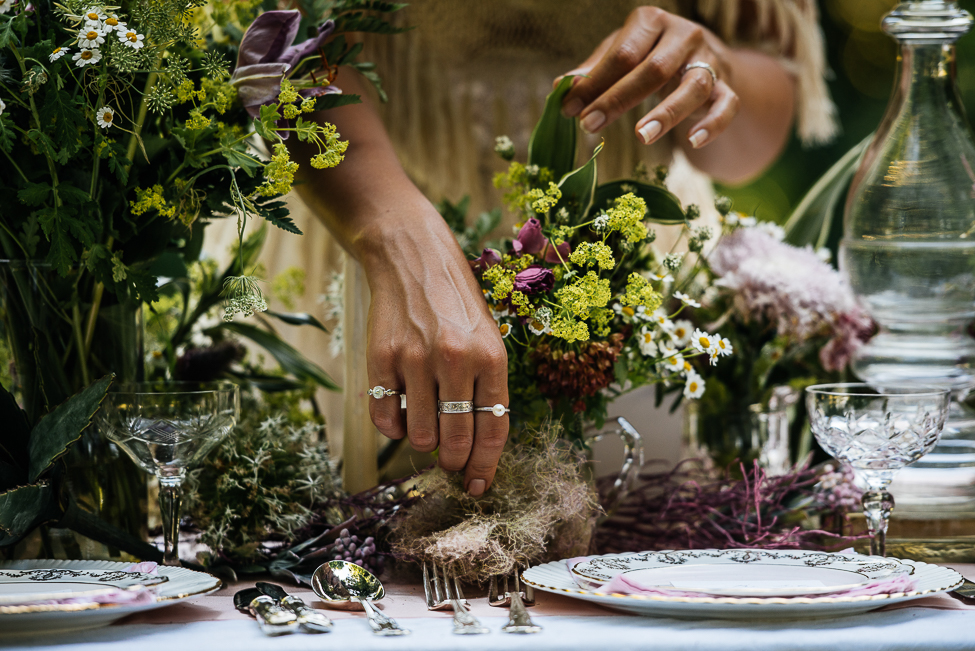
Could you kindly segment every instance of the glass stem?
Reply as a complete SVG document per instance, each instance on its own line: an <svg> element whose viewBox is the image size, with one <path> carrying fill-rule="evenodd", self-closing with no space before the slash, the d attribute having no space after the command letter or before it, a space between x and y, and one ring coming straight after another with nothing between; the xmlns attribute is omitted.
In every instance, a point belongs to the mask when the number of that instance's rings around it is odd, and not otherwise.
<svg viewBox="0 0 975 651"><path fill-rule="evenodd" d="M182 478L160 477L159 500L163 524L164 542L164 552L163 565L170 566L180 566L178 547L180 515L181 500L182 494L181 488Z"/></svg>
<svg viewBox="0 0 975 651"><path fill-rule="evenodd" d="M870 537L870 555L886 556L886 534L888 527L890 513L894 505L893 496L885 489L879 490L869 490L863 493L862 498L863 511L865 516Z"/></svg>

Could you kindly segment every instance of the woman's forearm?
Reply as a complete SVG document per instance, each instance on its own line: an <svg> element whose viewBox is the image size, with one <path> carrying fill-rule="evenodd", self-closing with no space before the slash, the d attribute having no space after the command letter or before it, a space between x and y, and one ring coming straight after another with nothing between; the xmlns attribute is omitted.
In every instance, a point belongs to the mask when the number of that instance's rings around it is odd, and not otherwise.
<svg viewBox="0 0 975 651"><path fill-rule="evenodd" d="M674 138L693 165L717 181L732 184L743 182L757 175L776 159L786 144L793 121L795 106L795 80L775 58L759 52L744 49L727 51L731 78L727 80L739 98L739 110L734 119L721 135L701 149L695 149L688 139L690 129L696 121L694 116L675 129Z"/></svg>

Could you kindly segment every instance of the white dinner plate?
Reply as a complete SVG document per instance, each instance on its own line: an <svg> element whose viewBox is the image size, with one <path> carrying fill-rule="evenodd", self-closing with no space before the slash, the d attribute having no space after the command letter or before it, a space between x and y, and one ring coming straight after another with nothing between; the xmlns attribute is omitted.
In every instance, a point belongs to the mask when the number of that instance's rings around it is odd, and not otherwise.
<svg viewBox="0 0 975 651"><path fill-rule="evenodd" d="M159 608L214 592L222 586L222 582L211 575L183 568L158 566L158 575L165 579L150 588L156 593L156 600L152 602L120 605L90 603L68 604L0 605L0 639L6 636L64 633L102 627L132 613ZM81 572L123 572L131 563L102 561L30 560L0 562L0 573L15 570L67 570ZM66 595L60 594L55 599L63 599Z"/></svg>
<svg viewBox="0 0 975 651"><path fill-rule="evenodd" d="M530 568L522 573L524 581L537 589L569 596L623 611L654 617L739 619L790 619L844 616L862 613L885 606L951 590L962 584L964 578L953 570L936 565L901 559L883 559L872 557L877 562L895 561L910 567L915 585L911 591L886 594L853 596L825 595L804 597L758 596L737 597L721 596L683 596L612 594L581 587L572 578L564 561L557 561ZM675 554L679 552L646 552L639 554L615 554L598 557L605 560L604 564L617 563L625 569L629 567L628 557L658 554ZM757 555L772 553L765 550L735 550L739 552L751 552ZM753 567L764 562L760 557L748 564ZM698 550L716 553L718 550Z"/></svg>
<svg viewBox="0 0 975 651"><path fill-rule="evenodd" d="M135 590L160 584L168 580L167 576L102 569L77 569L44 567L35 569L0 569L0 605L24 605L35 602L53 600L92 598L119 590Z"/></svg>
<svg viewBox="0 0 975 651"><path fill-rule="evenodd" d="M733 550L692 550L668 552L651 552L610 557L597 557L575 564L571 569L577 580L594 588L604 584L621 574L648 589L676 590L714 596L774 596L785 597L827 594L847 591L873 583L911 574L914 568L898 559L797 550Z"/></svg>

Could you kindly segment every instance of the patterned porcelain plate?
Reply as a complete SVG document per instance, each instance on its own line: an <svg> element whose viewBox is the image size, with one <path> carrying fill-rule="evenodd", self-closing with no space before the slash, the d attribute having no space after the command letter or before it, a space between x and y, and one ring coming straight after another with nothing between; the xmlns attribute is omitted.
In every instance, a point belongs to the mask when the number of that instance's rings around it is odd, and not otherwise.
<svg viewBox="0 0 975 651"><path fill-rule="evenodd" d="M0 606L16 604L20 605L47 600L78 599L91 598L110 593L116 590L133 590L157 585L169 581L167 576L102 569L93 569L89 570L58 568L44 568L40 569L0 569Z"/></svg>
<svg viewBox="0 0 975 651"><path fill-rule="evenodd" d="M570 596L612 608L647 616L685 618L754 619L790 619L844 616L862 613L889 605L951 590L961 585L964 579L959 573L941 566L899 559L884 559L859 556L874 562L895 561L911 568L915 587L909 592L858 596L826 595L804 597L674 596L611 594L581 587L571 576L564 561L557 561L530 568L522 573L524 581L537 589ZM676 553L672 552L647 552L639 554L617 554L597 557L605 560L599 567L633 556L649 556ZM753 568L764 566L769 562L769 558L758 557L744 566ZM767 554L766 550L735 550L740 553Z"/></svg>
<svg viewBox="0 0 975 651"><path fill-rule="evenodd" d="M828 594L851 590L872 583L912 574L914 568L898 559L794 550L688 550L681 551L632 554L612 557L599 557L575 564L570 570L581 581L595 588L622 574L650 589L670 589L716 596L776 596L783 597Z"/></svg>
<svg viewBox="0 0 975 651"><path fill-rule="evenodd" d="M159 566L157 576L132 573L136 577L150 576L154 579L164 579L154 585L156 600L152 602L121 605L86 603L43 605L0 605L0 640L7 636L64 633L105 626L131 613L158 608L211 593L222 587L222 581L210 575L183 568ZM0 573L9 574L22 571L120 573L132 564L104 561L78 561L33 560L0 562ZM59 594L56 599L65 599L65 594ZM89 588L93 586L81 584L74 585Z"/></svg>

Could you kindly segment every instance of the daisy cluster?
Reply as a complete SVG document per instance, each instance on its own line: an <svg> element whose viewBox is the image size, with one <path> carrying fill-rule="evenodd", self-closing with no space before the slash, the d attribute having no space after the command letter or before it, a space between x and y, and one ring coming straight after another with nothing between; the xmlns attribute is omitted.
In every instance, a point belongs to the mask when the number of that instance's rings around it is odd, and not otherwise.
<svg viewBox="0 0 975 651"><path fill-rule="evenodd" d="M103 48L107 47L110 41L115 41L126 47L136 50L143 48L145 36L134 29L128 27L118 15L98 6L88 6L80 16L74 17L80 25L74 39L80 51L75 52L72 59L77 67L82 68L99 63L103 57ZM52 63L70 53L71 47L59 46L50 53L49 59Z"/></svg>

